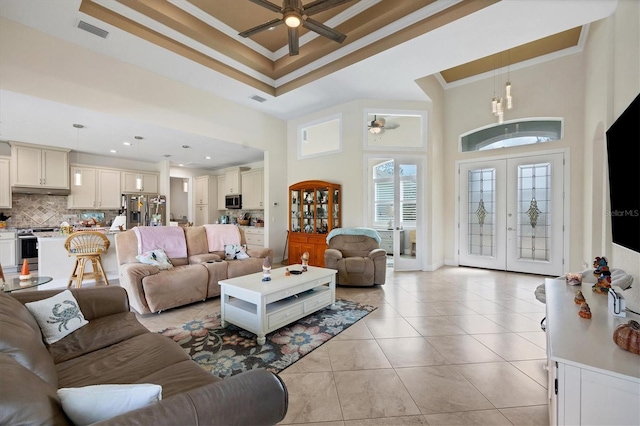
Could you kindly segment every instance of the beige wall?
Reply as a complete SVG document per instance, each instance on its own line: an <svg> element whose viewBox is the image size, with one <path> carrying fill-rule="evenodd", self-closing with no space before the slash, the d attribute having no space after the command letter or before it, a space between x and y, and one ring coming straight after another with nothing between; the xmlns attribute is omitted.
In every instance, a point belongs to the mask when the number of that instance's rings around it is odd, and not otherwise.
<svg viewBox="0 0 640 426"><path fill-rule="evenodd" d="M608 219L609 203L606 148L606 131L640 91L640 3L634 0L620 0L614 16L591 25L589 36L585 49L585 73L586 77L585 90L585 135L589 146L584 152L585 174L584 172L585 192L590 197L585 197L584 207L585 215L583 260L590 263L595 256L604 255L608 258L610 267L622 269L634 276L634 284L631 290L624 292L630 307L640 308L640 254L611 243L611 225Z"/></svg>
<svg viewBox="0 0 640 426"><path fill-rule="evenodd" d="M427 155L427 149L419 152L386 151L382 152L364 149L363 139L366 126L364 114L365 109L427 111L431 108L428 102L410 102L388 101L368 99L355 101L343 104L295 119L288 122L288 154L289 160L287 172L288 185L307 180L324 180L340 184L342 188L342 227L372 226L367 221L367 187L365 155L379 154L384 155ZM342 152L305 159L297 160L297 132L298 126L330 116L342 112ZM425 212L431 217L431 208L427 199ZM425 257L422 265L431 265L430 259ZM428 229L424 232L429 235L432 231Z"/></svg>
<svg viewBox="0 0 640 426"><path fill-rule="evenodd" d="M559 117L564 119L564 136L562 140L543 144L464 153L459 152L459 136L472 130L496 123L496 119L490 111L490 102L494 92L494 85L504 86L506 76L493 77L446 90L445 101L444 185L443 189L444 197L444 255L446 264L457 264L456 222L457 196L456 180L457 172L456 161L512 155L519 155L557 149L568 149L570 159L569 200L565 204L569 221L566 227L570 233L569 259L564 260L568 270L581 269L582 221L579 208L572 200L581 200L583 191L582 180L583 176L582 153L584 149L583 126L584 95L583 68L583 54L574 54L518 70L510 70L514 108L505 112L505 121L533 117Z"/></svg>

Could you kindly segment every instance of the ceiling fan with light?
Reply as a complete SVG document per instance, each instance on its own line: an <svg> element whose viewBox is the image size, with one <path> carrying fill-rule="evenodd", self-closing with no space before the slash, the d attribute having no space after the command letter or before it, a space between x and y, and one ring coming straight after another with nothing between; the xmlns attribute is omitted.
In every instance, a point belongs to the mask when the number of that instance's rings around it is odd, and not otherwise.
<svg viewBox="0 0 640 426"><path fill-rule="evenodd" d="M301 0L283 0L282 8L279 6L266 0L248 0L254 3L277 13L282 13L282 18L273 20L239 33L239 35L246 38L252 36L265 30L269 30L283 23L288 27L288 36L289 56L296 56L299 52L299 27L301 26L339 43L342 43L347 36L321 23L310 18L309 16L316 14L351 1L353 0L316 0L304 6Z"/></svg>
<svg viewBox="0 0 640 426"><path fill-rule="evenodd" d="M382 133L386 130L391 130L399 127L400 125L398 123L394 123L390 122L388 124L383 117L378 118L374 114L374 119L368 123L368 129L370 133L374 134L378 134Z"/></svg>

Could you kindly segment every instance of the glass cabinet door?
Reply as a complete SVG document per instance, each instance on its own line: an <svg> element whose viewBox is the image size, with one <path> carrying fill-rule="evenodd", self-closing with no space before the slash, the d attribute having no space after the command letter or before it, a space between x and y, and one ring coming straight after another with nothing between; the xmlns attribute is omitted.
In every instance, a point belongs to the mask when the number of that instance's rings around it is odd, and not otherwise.
<svg viewBox="0 0 640 426"><path fill-rule="evenodd" d="M328 222L329 202L330 193L328 188L318 188L316 196L316 207L315 211L316 215L316 232L322 234L328 233L329 226Z"/></svg>
<svg viewBox="0 0 640 426"><path fill-rule="evenodd" d="M302 189L304 205L303 214L303 227L302 232L307 233L316 233L315 222L315 206L316 202L315 193L316 192L314 188L308 189Z"/></svg>
<svg viewBox="0 0 640 426"><path fill-rule="evenodd" d="M340 226L340 193L339 189L334 189L333 192L333 219L332 217L333 222L332 229L341 227Z"/></svg>
<svg viewBox="0 0 640 426"><path fill-rule="evenodd" d="M302 204L301 191L297 190L290 190L291 214L291 219L290 228L291 232L301 232L301 221L302 211L301 206Z"/></svg>

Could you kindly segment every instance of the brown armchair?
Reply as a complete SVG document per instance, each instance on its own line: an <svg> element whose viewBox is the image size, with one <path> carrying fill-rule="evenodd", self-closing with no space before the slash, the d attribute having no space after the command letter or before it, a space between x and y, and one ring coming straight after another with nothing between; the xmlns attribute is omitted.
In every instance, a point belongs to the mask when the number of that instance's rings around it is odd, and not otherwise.
<svg viewBox="0 0 640 426"><path fill-rule="evenodd" d="M353 228L347 229L340 228L332 230L327 239L328 247L325 251L325 267L337 270L337 284L352 286L369 286L385 284L386 276L386 251L379 246L380 237L375 230L368 228Z"/></svg>

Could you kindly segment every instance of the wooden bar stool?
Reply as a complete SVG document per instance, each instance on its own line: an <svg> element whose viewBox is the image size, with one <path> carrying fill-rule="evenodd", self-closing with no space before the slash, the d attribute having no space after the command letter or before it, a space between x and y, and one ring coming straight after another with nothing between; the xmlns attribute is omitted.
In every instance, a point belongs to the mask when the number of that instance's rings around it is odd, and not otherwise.
<svg viewBox="0 0 640 426"><path fill-rule="evenodd" d="M101 259L101 254L106 253L110 246L110 242L104 233L95 231L81 231L71 234L66 240L64 246L67 251L69 256L75 256L76 258L73 270L69 279L68 286L69 288L75 280L75 288L81 288L83 280L93 278L97 283L104 280L105 284L109 284ZM88 261L92 263L92 272L85 272L85 267Z"/></svg>

